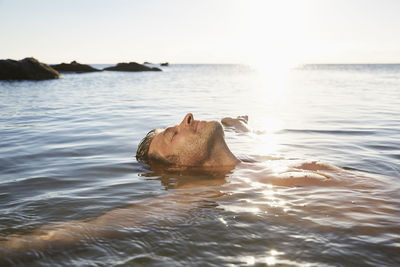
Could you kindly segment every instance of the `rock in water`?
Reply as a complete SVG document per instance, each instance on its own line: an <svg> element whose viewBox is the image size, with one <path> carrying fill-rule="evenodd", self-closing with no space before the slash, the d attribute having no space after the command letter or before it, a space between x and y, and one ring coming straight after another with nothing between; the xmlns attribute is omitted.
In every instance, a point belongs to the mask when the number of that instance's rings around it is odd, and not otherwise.
<svg viewBox="0 0 400 267"><path fill-rule="evenodd" d="M106 68L103 70L114 71L128 71L132 72L149 71L162 71L161 69L154 67L149 67L135 62L132 62L128 63L119 63L115 66Z"/></svg>
<svg viewBox="0 0 400 267"><path fill-rule="evenodd" d="M34 58L26 58L18 61L9 59L5 60L0 60L0 80L39 80L56 79L60 77L60 74L55 70L49 66L45 64L40 62Z"/></svg>
<svg viewBox="0 0 400 267"><path fill-rule="evenodd" d="M72 61L70 64L64 63L59 64L55 65L51 65L51 67L60 72L70 72L79 73L94 72L101 71L101 70L94 68L89 65L83 64L81 64L75 61Z"/></svg>

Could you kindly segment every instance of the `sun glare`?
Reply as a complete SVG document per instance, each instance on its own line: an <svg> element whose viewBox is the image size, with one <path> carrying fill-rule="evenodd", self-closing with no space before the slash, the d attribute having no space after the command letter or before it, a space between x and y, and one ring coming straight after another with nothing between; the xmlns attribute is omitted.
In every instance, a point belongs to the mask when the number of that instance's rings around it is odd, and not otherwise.
<svg viewBox="0 0 400 267"><path fill-rule="evenodd" d="M298 65L310 48L309 45L302 42L306 27L306 7L303 2L282 0L284 1L253 0L251 1L237 1L236 4L241 15L239 28L241 28L241 36L239 44L245 51L246 59L247 63L263 71L279 70L291 68Z"/></svg>

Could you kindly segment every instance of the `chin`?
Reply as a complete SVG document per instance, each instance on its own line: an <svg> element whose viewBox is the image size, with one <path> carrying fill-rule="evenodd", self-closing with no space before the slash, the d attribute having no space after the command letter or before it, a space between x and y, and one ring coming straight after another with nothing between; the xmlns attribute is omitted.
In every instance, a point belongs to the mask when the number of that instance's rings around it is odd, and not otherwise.
<svg viewBox="0 0 400 267"><path fill-rule="evenodd" d="M207 126L206 133L209 138L213 138L224 137L224 133L222 125L217 121L211 121L206 124L208 124Z"/></svg>

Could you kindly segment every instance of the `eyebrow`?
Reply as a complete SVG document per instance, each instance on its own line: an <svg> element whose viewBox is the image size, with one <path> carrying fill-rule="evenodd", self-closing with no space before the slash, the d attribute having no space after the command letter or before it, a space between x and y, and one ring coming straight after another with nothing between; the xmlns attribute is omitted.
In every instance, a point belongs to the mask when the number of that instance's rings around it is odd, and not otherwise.
<svg viewBox="0 0 400 267"><path fill-rule="evenodd" d="M172 127L168 127L168 128L164 130L164 134L169 134L174 131Z"/></svg>

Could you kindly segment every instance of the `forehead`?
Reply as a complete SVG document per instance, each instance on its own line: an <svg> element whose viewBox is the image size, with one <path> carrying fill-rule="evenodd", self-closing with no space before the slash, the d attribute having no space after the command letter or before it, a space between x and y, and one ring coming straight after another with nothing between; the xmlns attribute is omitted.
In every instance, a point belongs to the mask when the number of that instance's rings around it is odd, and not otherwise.
<svg viewBox="0 0 400 267"><path fill-rule="evenodd" d="M150 144L149 150L149 154L162 154L162 150L166 148L167 144L166 140L164 139L167 137L165 136L174 131L173 127L168 127L168 128L164 130L162 129L158 129L156 130L156 134Z"/></svg>

